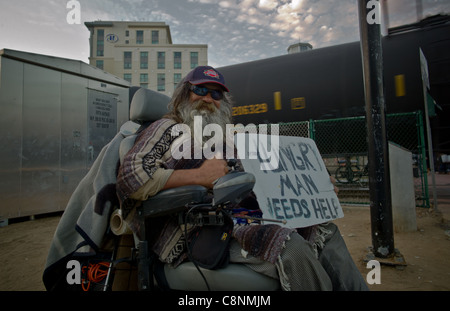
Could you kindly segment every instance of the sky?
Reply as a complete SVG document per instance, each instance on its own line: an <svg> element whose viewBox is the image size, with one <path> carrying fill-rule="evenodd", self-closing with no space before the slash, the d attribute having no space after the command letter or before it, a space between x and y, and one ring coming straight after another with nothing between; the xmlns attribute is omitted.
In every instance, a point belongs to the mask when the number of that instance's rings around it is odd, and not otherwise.
<svg viewBox="0 0 450 311"><path fill-rule="evenodd" d="M89 63L89 32L84 23L94 21L153 21L164 22L170 26L173 44L208 44L208 64L215 67L225 66L287 54L287 48L292 44L303 42L310 43L315 49L359 40L358 7L358 0L184 0L4 0L0 0L0 49L5 48L78 60ZM415 22L417 17L416 3L422 2L422 17L442 13L450 14L450 0L387 0L389 16L389 27ZM67 17L71 16L75 1L80 5L80 23L68 22Z"/></svg>

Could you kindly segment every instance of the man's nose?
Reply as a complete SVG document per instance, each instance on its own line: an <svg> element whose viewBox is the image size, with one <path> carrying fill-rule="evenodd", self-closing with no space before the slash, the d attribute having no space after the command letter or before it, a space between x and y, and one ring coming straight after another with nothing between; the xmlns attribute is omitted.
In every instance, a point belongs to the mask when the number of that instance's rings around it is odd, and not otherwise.
<svg viewBox="0 0 450 311"><path fill-rule="evenodd" d="M211 97L211 93L209 91L207 94L202 97L202 100L208 103L214 103L214 99Z"/></svg>

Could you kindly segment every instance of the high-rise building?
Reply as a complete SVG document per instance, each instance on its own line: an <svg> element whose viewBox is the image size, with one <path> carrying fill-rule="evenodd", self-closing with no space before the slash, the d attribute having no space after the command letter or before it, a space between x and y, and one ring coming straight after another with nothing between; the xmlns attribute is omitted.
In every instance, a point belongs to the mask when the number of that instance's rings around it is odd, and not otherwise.
<svg viewBox="0 0 450 311"><path fill-rule="evenodd" d="M90 33L90 55L89 60L90 64L130 82L134 85L148 88L162 93L171 96L176 85L191 69L201 65L207 65L207 44L173 44L169 26L162 22L133 22L111 21L84 22Z"/></svg>

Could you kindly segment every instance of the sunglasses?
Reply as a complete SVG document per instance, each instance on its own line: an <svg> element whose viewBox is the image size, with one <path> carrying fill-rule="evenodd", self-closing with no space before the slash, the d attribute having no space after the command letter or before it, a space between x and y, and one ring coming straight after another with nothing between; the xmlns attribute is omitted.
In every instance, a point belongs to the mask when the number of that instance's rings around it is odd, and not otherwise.
<svg viewBox="0 0 450 311"><path fill-rule="evenodd" d="M209 92L211 95L211 97L215 100L219 100L223 99L223 91L210 89L209 88L195 85L191 85L190 90L195 94L199 96L206 96Z"/></svg>

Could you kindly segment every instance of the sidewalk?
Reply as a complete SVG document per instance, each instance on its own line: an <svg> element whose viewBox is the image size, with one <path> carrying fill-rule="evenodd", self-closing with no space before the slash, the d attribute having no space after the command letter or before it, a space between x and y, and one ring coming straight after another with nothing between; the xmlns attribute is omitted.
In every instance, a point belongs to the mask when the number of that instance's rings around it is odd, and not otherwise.
<svg viewBox="0 0 450 311"><path fill-rule="evenodd" d="M446 222L450 222L450 174L443 174L435 173L435 183L437 198L437 211L442 213L443 221ZM433 188L432 177L429 172L428 177L430 204L433 204Z"/></svg>

